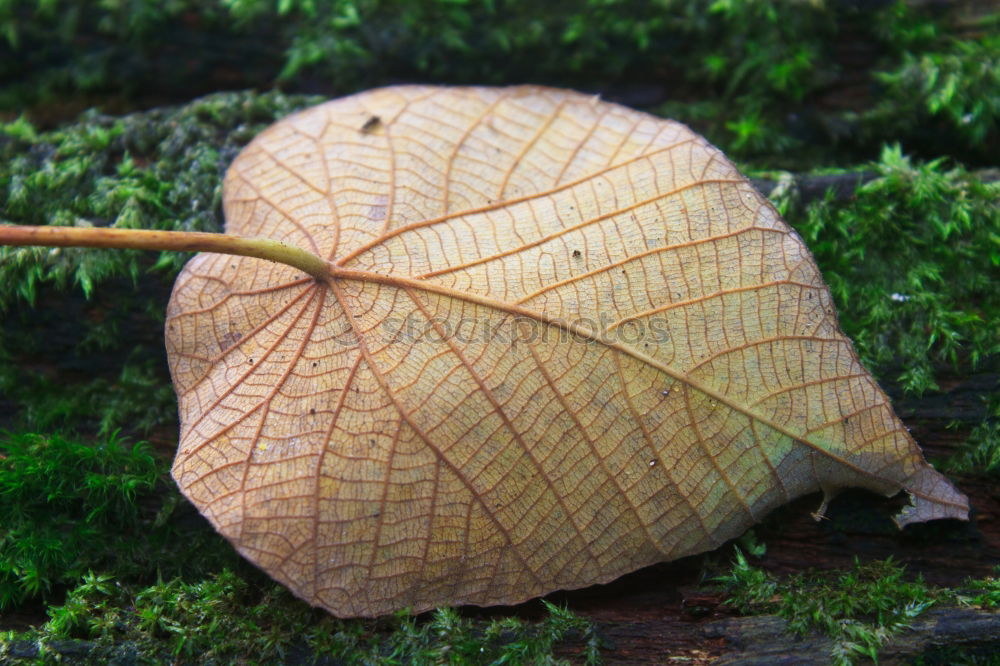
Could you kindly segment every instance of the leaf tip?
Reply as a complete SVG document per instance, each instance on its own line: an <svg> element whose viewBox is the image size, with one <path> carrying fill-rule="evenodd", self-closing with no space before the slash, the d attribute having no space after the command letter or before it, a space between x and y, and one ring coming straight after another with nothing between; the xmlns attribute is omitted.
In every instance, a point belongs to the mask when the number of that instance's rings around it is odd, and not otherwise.
<svg viewBox="0 0 1000 666"><path fill-rule="evenodd" d="M909 524L949 518L967 521L969 510L968 498L956 488L948 479L927 464L912 475L904 487L911 500L910 504L903 508L893 519L897 526L901 529Z"/></svg>

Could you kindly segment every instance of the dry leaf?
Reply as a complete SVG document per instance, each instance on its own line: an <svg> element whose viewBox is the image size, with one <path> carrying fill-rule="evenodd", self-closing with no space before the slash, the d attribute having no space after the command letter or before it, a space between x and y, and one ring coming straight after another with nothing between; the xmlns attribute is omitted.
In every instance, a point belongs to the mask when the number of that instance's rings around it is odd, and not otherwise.
<svg viewBox="0 0 1000 666"><path fill-rule="evenodd" d="M830 295L801 240L719 151L684 126L578 94L551 89L394 87L337 100L291 116L262 133L232 164L224 184L227 233L275 238L330 259L331 275L324 283L280 263L212 254L197 255L178 279L169 308L167 344L183 425L173 474L183 491L240 552L307 601L341 616L378 615L406 606L418 611L445 604L510 604L555 590L608 581L639 567L715 548L784 503L807 493L859 486L889 495L905 489L914 503L897 518L899 524L967 514L967 500L929 466L837 325Z"/></svg>

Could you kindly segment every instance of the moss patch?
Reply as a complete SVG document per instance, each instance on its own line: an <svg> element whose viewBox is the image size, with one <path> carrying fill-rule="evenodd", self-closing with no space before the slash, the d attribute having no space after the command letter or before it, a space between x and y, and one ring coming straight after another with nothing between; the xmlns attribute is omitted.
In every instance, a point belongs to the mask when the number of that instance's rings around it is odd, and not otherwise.
<svg viewBox="0 0 1000 666"><path fill-rule="evenodd" d="M179 578L142 587L123 585L116 576L88 573L68 594L63 604L49 608L50 620L29 632L0 634L0 657L17 655L43 663L66 661L96 664L125 659L131 662L194 664L341 663L418 664L510 664L570 663L554 656L554 649L570 639L574 645L562 647L578 663L594 664L600 662L600 642L590 623L559 607L545 603L546 617L534 623L511 617L488 621L466 619L453 609L442 608L419 620L402 613L377 620L342 621L302 604L281 587L258 576L238 575L226 569L191 583Z"/></svg>
<svg viewBox="0 0 1000 666"><path fill-rule="evenodd" d="M28 434L0 436L0 611L9 610L31 599L58 600L67 587L77 586L88 571L113 569L119 583L148 580L155 575L197 574L237 562L237 556L188 508L176 512L181 497L167 477L164 462L155 458L146 443L130 444L112 435L85 443L69 438Z"/></svg>
<svg viewBox="0 0 1000 666"><path fill-rule="evenodd" d="M841 571L808 572L779 579L749 564L745 556L737 549L735 562L730 571L715 580L723 584L730 596L726 603L744 614L773 613L787 620L790 631L800 635L813 631L828 635L834 642L830 657L832 663L840 665L852 664L864 657L877 661L879 648L895 634L907 627L912 620L938 601L950 597L948 593L931 589L919 578L907 580L905 568L888 559L861 564L856 561L852 568Z"/></svg>
<svg viewBox="0 0 1000 666"><path fill-rule="evenodd" d="M877 176L857 188L852 199L836 201L831 197L802 207L794 205L794 192L779 196L778 206L812 251L835 298L842 328L854 342L865 364L883 378L898 382L906 391L918 393L935 388L935 367L947 366L959 373L966 373L1000 353L1000 293L996 288L1000 273L1000 181L989 182L944 158L922 163L903 155L897 145L883 148L880 160L869 167Z"/></svg>
<svg viewBox="0 0 1000 666"><path fill-rule="evenodd" d="M78 99L125 110L159 105L222 89L280 85L292 91L311 90L333 96L397 81L491 84L535 82L610 93L692 123L731 154L799 170L819 164L818 149L842 163L871 158L880 141L905 141L924 154L960 153L965 161L989 162L998 150L996 14L970 15L938 3L759 0L754 2L687 0L556 0L542 4L528 0L451 1L353 0L320 3L313 0L188 0L79 3L73 0L0 0L0 111L31 108L35 117L65 117Z"/></svg>
<svg viewBox="0 0 1000 666"><path fill-rule="evenodd" d="M945 462L945 468L949 473L989 475L994 478L1000 476L1000 390L981 397L987 406L987 414L985 420L974 426L966 443Z"/></svg>

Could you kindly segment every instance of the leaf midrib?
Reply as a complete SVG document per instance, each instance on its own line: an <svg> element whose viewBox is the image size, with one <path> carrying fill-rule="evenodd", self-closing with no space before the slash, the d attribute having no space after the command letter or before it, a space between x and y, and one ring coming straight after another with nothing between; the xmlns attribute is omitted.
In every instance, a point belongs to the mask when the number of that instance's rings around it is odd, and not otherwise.
<svg viewBox="0 0 1000 666"><path fill-rule="evenodd" d="M611 340L603 339L598 333L574 323L564 321L520 305L508 303L492 298L398 275L351 269L329 265L329 279L382 284L405 290L414 289L486 307L515 316L529 318L545 325L561 329L568 333L603 345L613 350L627 355L704 394L710 398L816 451L859 474L896 487L900 485L899 481L878 475L847 460L805 437L739 403L722 393L630 346ZM923 497L927 497L907 488L907 492Z"/></svg>

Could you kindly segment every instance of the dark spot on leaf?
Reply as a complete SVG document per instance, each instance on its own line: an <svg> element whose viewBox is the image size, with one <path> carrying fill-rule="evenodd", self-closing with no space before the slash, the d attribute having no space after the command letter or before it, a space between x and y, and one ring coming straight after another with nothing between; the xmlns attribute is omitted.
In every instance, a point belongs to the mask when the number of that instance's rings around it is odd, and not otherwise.
<svg viewBox="0 0 1000 666"><path fill-rule="evenodd" d="M362 126L360 130L364 134L368 134L376 130L380 126L381 122L381 118L376 115L371 115L365 122Z"/></svg>
<svg viewBox="0 0 1000 666"><path fill-rule="evenodd" d="M582 256L582 254L579 250L575 250L571 253L574 258L578 258Z"/></svg>
<svg viewBox="0 0 1000 666"><path fill-rule="evenodd" d="M223 336L220 342L220 351L225 352L234 346L242 337L241 333L231 331Z"/></svg>

